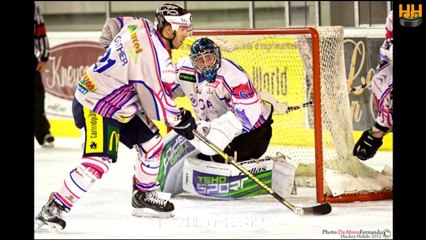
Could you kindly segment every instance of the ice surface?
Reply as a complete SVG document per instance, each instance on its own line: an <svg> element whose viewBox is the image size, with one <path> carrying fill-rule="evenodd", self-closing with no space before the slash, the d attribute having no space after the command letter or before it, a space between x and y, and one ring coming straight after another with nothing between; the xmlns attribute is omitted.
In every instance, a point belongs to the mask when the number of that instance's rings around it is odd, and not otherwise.
<svg viewBox="0 0 426 240"><path fill-rule="evenodd" d="M172 198L175 208L175 217L170 219L137 218L132 216L131 197L131 181L135 152L120 144L118 161L110 169L73 208L70 213L63 215L68 225L61 233L34 233L36 240L49 238L60 239L68 238L77 239L129 239L180 238L184 239L199 238L207 239L212 238L219 239L248 238L311 239L341 239L344 231L347 238L392 238L393 229L392 224L392 200L336 204L332 204L333 210L328 216L297 216L272 197L267 195L250 198L231 200L211 200L203 199L186 194ZM72 168L76 167L80 158L80 140L72 138L64 138L55 140L55 147L51 149L42 148L35 142L34 217L46 202L49 195L52 191L58 190L65 176ZM378 152L375 158L365 162L378 170L382 170L385 164L392 166L392 152ZM297 196L287 199L295 205L307 205L316 203L307 198Z"/></svg>

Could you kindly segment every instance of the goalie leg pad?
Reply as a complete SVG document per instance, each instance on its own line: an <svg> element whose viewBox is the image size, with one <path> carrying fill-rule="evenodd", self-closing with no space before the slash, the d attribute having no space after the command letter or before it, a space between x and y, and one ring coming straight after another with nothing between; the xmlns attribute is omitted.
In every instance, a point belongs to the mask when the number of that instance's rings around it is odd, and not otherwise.
<svg viewBox="0 0 426 240"><path fill-rule="evenodd" d="M66 177L59 191L54 194L55 200L60 203L64 207L66 212L69 212L74 204L88 191L97 180L102 178L103 174L109 170L112 160L108 158L104 157L86 157L82 159L82 163L76 168L71 171Z"/></svg>
<svg viewBox="0 0 426 240"><path fill-rule="evenodd" d="M275 160L274 161L272 172L272 184L271 188L279 195L284 198L288 198L292 193L295 189L294 183L295 177L295 173L296 167L290 163L283 157L275 157L271 159Z"/></svg>
<svg viewBox="0 0 426 240"><path fill-rule="evenodd" d="M184 162L183 177L183 189L198 196L206 198L213 198L228 199L252 196L263 194L266 194L266 191L241 172L233 165L202 160L188 157ZM271 185L272 169L273 161L270 159L253 159L251 160L239 162L242 166L258 178L264 183L270 187Z"/></svg>
<svg viewBox="0 0 426 240"><path fill-rule="evenodd" d="M144 191L151 191L159 187L159 184L157 180L160 164L161 151L163 147L163 143L161 135L157 135L145 143L135 145L136 151L137 149L138 156L135 162L135 178L136 186L139 190Z"/></svg>
<svg viewBox="0 0 426 240"><path fill-rule="evenodd" d="M175 195L179 194L183 192L182 184L183 176L183 166L184 160L188 157L195 157L199 152L187 139L182 136L178 135L175 131L170 131L165 137L163 141L163 145L160 169L160 172L157 179L160 183L161 190Z"/></svg>

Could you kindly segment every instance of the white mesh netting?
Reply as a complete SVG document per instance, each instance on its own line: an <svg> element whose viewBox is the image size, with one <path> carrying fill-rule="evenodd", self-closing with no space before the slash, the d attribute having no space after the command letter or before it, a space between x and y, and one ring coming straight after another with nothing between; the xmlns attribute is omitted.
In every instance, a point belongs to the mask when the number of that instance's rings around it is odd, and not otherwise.
<svg viewBox="0 0 426 240"><path fill-rule="evenodd" d="M343 49L343 26L317 27L320 39L321 114L322 118L322 146L324 173L323 185L325 194L336 196L349 193L372 192L392 189L392 176L388 173L381 173L365 165L352 155L352 149L354 145L351 112L345 72ZM278 34L220 35L209 35L203 32L208 37L214 41L221 47L222 57L231 59L241 66L251 78L258 92L266 91L273 95L278 102L286 103L290 106L302 104L313 100L313 82L311 38L311 34L289 34L282 32ZM278 152L288 157L293 165L299 166L296 176L315 177L315 162L320 160L316 159L314 147L315 142L313 116L315 104L287 113L281 112L275 109L273 120L273 136L266 155L273 156ZM188 55L191 44L201 35L187 39L184 43L182 48L173 52L173 59L175 63L180 58ZM309 181L311 186L315 185L313 181ZM188 101L182 105L190 105Z"/></svg>

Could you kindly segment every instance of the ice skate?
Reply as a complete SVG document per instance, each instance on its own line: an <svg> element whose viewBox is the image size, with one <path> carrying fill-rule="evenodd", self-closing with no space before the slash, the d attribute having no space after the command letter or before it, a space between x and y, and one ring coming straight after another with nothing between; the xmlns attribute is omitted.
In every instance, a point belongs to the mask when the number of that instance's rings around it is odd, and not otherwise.
<svg viewBox="0 0 426 240"><path fill-rule="evenodd" d="M47 148L53 148L54 146L54 137L49 133L45 135L43 142L42 147Z"/></svg>
<svg viewBox="0 0 426 240"><path fill-rule="evenodd" d="M48 202L43 207L38 215L36 216L35 221L35 231L38 232L50 232L59 231L64 229L66 225L66 223L63 219L63 215L64 207L52 199L54 193L52 193L49 198Z"/></svg>
<svg viewBox="0 0 426 240"><path fill-rule="evenodd" d="M155 190L151 191L143 192L137 189L133 189L132 204L134 208L132 215L139 217L146 217L169 218L174 216L173 212L174 208L174 204L169 201L171 194L169 193L160 192Z"/></svg>

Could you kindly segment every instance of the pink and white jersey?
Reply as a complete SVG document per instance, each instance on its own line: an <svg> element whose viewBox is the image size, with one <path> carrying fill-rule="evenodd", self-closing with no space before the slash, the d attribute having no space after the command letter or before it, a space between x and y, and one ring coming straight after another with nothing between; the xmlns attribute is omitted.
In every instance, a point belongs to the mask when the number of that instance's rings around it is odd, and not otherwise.
<svg viewBox="0 0 426 240"><path fill-rule="evenodd" d="M380 125L387 128L391 128L393 125L393 116L392 118L393 110L392 96L393 84L393 73L392 75L393 67L393 62L387 63L377 70L376 74L372 77L372 91L378 111L377 117L376 117L375 121Z"/></svg>
<svg viewBox="0 0 426 240"><path fill-rule="evenodd" d="M386 29L385 40L392 39L393 39L393 11L390 11L386 19L385 28Z"/></svg>
<svg viewBox="0 0 426 240"><path fill-rule="evenodd" d="M139 18L120 18L121 29L113 39L106 51L105 55L94 64L84 71L84 75L78 83L75 96L82 105L105 117L113 118L121 122L128 122L139 111L145 112L150 119L164 121L171 126L178 124L176 116L180 113L172 99L171 90L166 88L176 80L175 66L172 62L169 51L150 20Z"/></svg>
<svg viewBox="0 0 426 240"><path fill-rule="evenodd" d="M266 121L271 113L271 106L262 100L243 69L231 60L223 58L221 60L221 67L218 69L215 81L212 83L207 82L201 75L197 73L188 56L179 60L177 64L177 83L173 88L175 97L187 95L199 120L209 121L218 118L227 112L231 110L242 123L243 127L243 132L247 132L260 126Z"/></svg>

